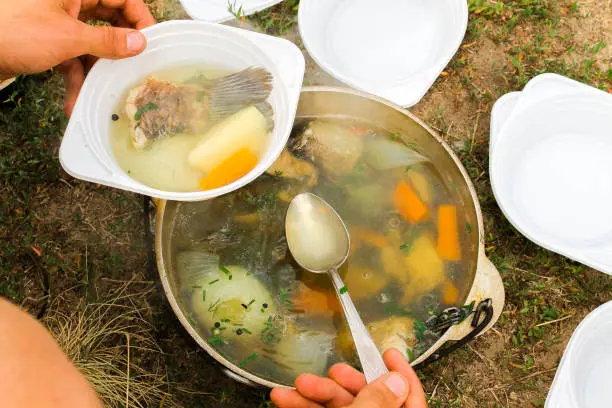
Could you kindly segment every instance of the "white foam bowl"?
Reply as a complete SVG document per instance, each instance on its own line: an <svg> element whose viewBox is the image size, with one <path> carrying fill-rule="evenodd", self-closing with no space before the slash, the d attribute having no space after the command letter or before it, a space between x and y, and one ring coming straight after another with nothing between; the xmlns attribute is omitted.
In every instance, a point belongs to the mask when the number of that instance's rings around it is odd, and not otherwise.
<svg viewBox="0 0 612 408"><path fill-rule="evenodd" d="M281 2L283 0L179 0L189 16L194 19L203 21L220 23L235 19L235 16L229 11L230 5L234 8L236 12L242 7L242 14L249 15L263 10Z"/></svg>
<svg viewBox="0 0 612 408"><path fill-rule="evenodd" d="M441 1L421 0L301 0L298 15L299 29L306 49L319 66L335 78L355 88L384 98L404 107L412 106L422 98L459 48L467 29L468 9L466 0L447 0Z"/></svg>
<svg viewBox="0 0 612 408"><path fill-rule="evenodd" d="M60 150L60 161L63 168L74 177L92 182L167 200L190 201L207 200L235 190L254 180L270 167L283 150L291 131L296 111L305 68L304 57L298 48L291 42L277 38L221 25L194 21L171 21L143 29L148 41L147 49L140 55L129 59L114 61L101 59L89 73L80 94L63 139ZM217 66L232 71L238 71L251 66L262 66L269 70L274 78L274 87L268 101L273 106L275 126L269 142L268 148L255 169L237 181L217 189L193 192L171 192L151 188L133 179L117 164L112 151L109 138L110 134L111 115L127 89L149 74L179 65L193 65L198 63Z"/></svg>
<svg viewBox="0 0 612 408"><path fill-rule="evenodd" d="M612 95L557 75L545 74L531 81L523 92L507 94L497 102L492 112L490 162L491 183L498 204L510 222L525 236L539 245L612 275L612 175Z"/></svg>
<svg viewBox="0 0 612 408"><path fill-rule="evenodd" d="M612 406L612 346L612 302L608 302L592 312L582 321L573 334L567 346L546 400L545 408L606 408Z"/></svg>

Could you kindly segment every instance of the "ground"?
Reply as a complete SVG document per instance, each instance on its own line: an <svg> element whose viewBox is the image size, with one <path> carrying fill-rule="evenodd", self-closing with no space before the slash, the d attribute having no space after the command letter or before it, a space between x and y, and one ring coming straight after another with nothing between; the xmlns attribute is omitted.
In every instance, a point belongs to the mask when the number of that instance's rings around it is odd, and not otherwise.
<svg viewBox="0 0 612 408"><path fill-rule="evenodd" d="M489 115L495 99L507 92L521 89L529 79L541 72L557 72L612 92L612 0L469 0L470 18L468 32L459 51L426 96L412 111L436 129L459 155L476 186L485 217L487 254L502 274L507 294L506 307L496 327L463 349L420 372L431 407L542 407L564 348L575 327L588 312L612 297L612 278L537 247L513 229L497 208L488 180ZM225 377L215 363L192 341L175 319L147 267L141 196L74 180L60 169L57 150L67 121L61 110L63 83L54 72L23 77L0 95L0 293L40 317L59 311L79 310L85 304L107 299L115 289L130 280L127 288L149 294L139 301L143 318L152 325L152 333L162 352L151 357L165 372L174 401L184 407L271 407L265 391L251 389ZM298 0L291 0L246 20L243 25L300 42L294 25ZM176 0L148 0L157 19L187 18ZM330 83L331 79L308 60L307 84Z"/></svg>

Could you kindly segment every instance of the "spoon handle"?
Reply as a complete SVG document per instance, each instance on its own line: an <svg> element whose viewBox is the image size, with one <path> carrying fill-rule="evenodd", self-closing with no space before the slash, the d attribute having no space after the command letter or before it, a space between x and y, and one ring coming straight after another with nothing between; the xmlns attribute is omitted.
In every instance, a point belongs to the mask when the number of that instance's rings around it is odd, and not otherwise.
<svg viewBox="0 0 612 408"><path fill-rule="evenodd" d="M338 273L336 268L331 268L329 273L341 304L353 338L356 348L368 384L389 372L378 349L358 313L352 301L348 292L344 289L344 284Z"/></svg>

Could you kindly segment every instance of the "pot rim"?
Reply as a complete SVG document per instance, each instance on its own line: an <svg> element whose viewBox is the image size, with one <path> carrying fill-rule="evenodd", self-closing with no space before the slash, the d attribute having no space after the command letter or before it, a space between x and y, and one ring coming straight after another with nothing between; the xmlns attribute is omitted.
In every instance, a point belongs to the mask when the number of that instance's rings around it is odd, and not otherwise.
<svg viewBox="0 0 612 408"><path fill-rule="evenodd" d="M470 290L466 298L468 304L473 300L481 300L478 292L483 290L478 287L479 276L486 268L482 261L486 259L484 248L484 229L482 213L476 191L466 170L456 154L438 134L420 119L408 110L382 98L360 91L348 88L328 86L310 86L303 88L301 93L328 92L347 94L372 100L400 112L411 119L422 127L445 149L446 153L450 156L463 177L472 199L478 225L478 245L476 270ZM294 389L292 387L276 383L257 376L239 367L224 357L211 346L192 326L181 309L172 290L165 266L162 248L163 222L167 200L155 200L157 208L156 217L155 247L157 267L164 291L175 314L183 326L194 340L212 357L218 362L248 382L270 388L281 388ZM416 366L432 354L459 332L461 327L465 324L469 325L469 319L465 320L462 324L450 328L424 353L410 364ZM494 324L501 312L501 307L495 310L495 316L489 326L483 333ZM502 295L501 306L504 300Z"/></svg>

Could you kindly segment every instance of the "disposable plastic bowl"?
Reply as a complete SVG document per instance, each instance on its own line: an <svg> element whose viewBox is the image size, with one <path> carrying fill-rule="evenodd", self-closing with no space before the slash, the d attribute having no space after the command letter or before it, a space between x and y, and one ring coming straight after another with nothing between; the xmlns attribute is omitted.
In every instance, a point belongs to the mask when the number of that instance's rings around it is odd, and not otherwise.
<svg viewBox="0 0 612 408"><path fill-rule="evenodd" d="M265 9L281 2L283 0L179 0L189 16L196 20L219 23L228 21L236 18L230 11L232 7L237 13L241 7L241 12L245 15L250 15Z"/></svg>
<svg viewBox="0 0 612 408"><path fill-rule="evenodd" d="M545 408L585 408L608 407L612 406L612 390L610 386L612 379L612 302L608 302L590 313L579 325L572 336L565 351L546 401Z"/></svg>
<svg viewBox="0 0 612 408"><path fill-rule="evenodd" d="M444 1L416 0L301 0L298 16L299 28L305 47L316 63L335 78L353 87L384 98L404 107L415 105L428 90L454 55L462 41L467 27L468 15L467 1L463 0L448 0Z"/></svg>
<svg viewBox="0 0 612 408"><path fill-rule="evenodd" d="M185 201L196 201L210 199L237 189L255 179L271 166L284 148L292 128L304 73L305 65L304 57L296 46L288 41L222 25L193 21L173 21L159 24L143 30L148 42L146 51L137 57L118 61L100 60L90 72L80 94L63 139L60 150L60 161L64 169L74 177L88 181L135 192L162 199ZM274 87L268 101L273 106L275 126L267 149L256 168L239 180L218 189L194 192L171 192L151 188L133 179L121 169L114 158L109 139L111 116L125 90L149 74L178 65L194 65L200 63L207 66L218 66L234 72L252 66L262 66L269 70L274 78Z"/></svg>
<svg viewBox="0 0 612 408"><path fill-rule="evenodd" d="M612 96L573 81L549 75L537 79L522 92L509 94L496 103L492 115L490 174L493 190L500 207L510 222L524 235L539 245L612 275L612 161Z"/></svg>

